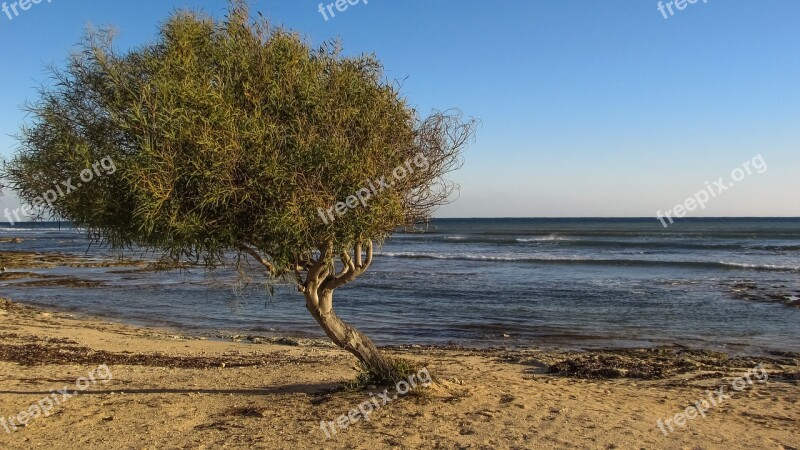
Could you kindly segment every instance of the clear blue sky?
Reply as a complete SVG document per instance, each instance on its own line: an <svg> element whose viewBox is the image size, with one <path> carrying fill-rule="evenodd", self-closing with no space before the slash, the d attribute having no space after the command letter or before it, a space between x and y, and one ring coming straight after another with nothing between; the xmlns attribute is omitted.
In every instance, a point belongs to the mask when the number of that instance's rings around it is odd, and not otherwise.
<svg viewBox="0 0 800 450"><path fill-rule="evenodd" d="M800 0L700 0L665 20L654 0L605 1L583 0L372 0L352 6L326 21L318 11L319 0L261 0L250 3L271 20L303 33L314 44L340 36L348 53L375 52L384 63L390 78L404 79L403 92L420 111L457 107L482 121L475 144L466 152L466 166L452 177L463 186L459 200L439 211L441 217L544 216L653 216L657 210L668 210L721 176L729 180L731 171L760 153L769 167L765 173L748 176L693 216L800 216ZM15 145L10 137L24 120L18 106L31 97L47 63L61 64L87 24L114 24L120 30L119 47L126 48L153 39L157 26L175 7L199 8L221 17L227 7L223 0L177 1L44 0L10 20L0 11L1 70L0 101L0 154L7 157ZM0 209L17 206L12 194L0 199Z"/></svg>

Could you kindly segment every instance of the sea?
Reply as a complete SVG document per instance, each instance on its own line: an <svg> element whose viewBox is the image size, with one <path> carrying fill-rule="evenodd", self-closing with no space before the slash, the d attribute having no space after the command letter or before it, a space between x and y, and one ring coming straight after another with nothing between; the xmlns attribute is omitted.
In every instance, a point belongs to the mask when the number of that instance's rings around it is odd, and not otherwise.
<svg viewBox="0 0 800 450"><path fill-rule="evenodd" d="M436 219L422 229L400 231L379 247L370 270L356 281L336 291L333 305L340 316L373 338L378 345L453 345L477 348L538 348L579 349L646 347L673 345L743 354L800 352L800 307L790 305L800 299L800 218L728 218L682 219L666 228L655 218L502 218L494 219ZM304 297L289 285L267 285L255 271L245 281L231 268L219 268L210 272L197 268L161 272L131 271L129 267L64 267L24 271L95 281L75 287L26 285L30 279L0 280L0 296L28 304L127 323L168 328L203 335L325 337L304 307ZM0 224L0 238L19 237L23 242L0 243L0 251L60 252L101 260L119 255L87 241L85 231L63 223ZM158 254L130 249L124 256L152 260Z"/></svg>

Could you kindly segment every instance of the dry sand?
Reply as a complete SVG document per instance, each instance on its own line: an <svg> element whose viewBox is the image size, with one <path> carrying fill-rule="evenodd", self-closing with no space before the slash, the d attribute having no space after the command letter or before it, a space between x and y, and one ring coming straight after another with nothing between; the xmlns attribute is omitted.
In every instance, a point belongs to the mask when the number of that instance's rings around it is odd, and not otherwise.
<svg viewBox="0 0 800 450"><path fill-rule="evenodd" d="M546 373L552 364L569 359L559 367L583 370L575 354L530 350L520 351L414 348L389 350L425 366L436 379L429 388L401 397L372 412L370 422L361 420L327 438L319 422L332 421L371 398L368 393L335 390L358 374L350 355L323 342L285 340L286 344L217 341L176 335L164 330L132 327L0 301L0 415L8 419L67 385L74 392L77 379L106 363L114 378L107 383L98 382L53 408L49 416L36 418L9 434L0 426L0 448L111 448L115 449L318 448L365 449L387 448L500 449L788 449L800 447L800 415L797 354L771 360L740 358L719 363L700 354L667 357L643 351L640 366L635 353L582 355L608 376L675 371L664 378L649 380L627 378L591 379ZM767 384L754 383L706 412L666 436L656 426L657 420L669 418L707 395L705 390L728 384L761 361L770 374ZM622 370L603 368L603 361L627 361Z"/></svg>

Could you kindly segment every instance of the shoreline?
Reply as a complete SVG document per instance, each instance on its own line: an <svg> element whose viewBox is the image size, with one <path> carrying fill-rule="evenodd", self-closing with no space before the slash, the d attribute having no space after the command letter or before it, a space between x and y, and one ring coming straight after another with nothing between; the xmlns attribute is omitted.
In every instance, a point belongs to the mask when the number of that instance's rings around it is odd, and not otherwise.
<svg viewBox="0 0 800 450"><path fill-rule="evenodd" d="M318 346L336 348L324 335L314 336L308 334L275 331L271 332L244 330L237 332L233 329L215 329L198 327L162 325L141 322L110 315L98 315L72 309L0 297L0 307L4 302L29 310L86 323L102 323L148 331L156 335L173 336L180 339L216 342L228 342L254 345L276 343L280 345L299 346ZM480 354L490 354L500 352L516 353L537 352L553 354L563 354L613 352L675 350L701 353L705 352L725 354L731 357L758 358L772 358L781 357L800 358L800 352L763 349L760 353L711 347L693 346L676 343L656 344L641 346L584 346L579 344L565 345L550 344L540 345L527 344L511 345L486 344L481 346L452 343L410 343L378 345L379 348L390 351L462 351ZM606 339L597 336L596 340Z"/></svg>
<svg viewBox="0 0 800 450"><path fill-rule="evenodd" d="M65 449L114 444L113 448L421 448L747 448L792 449L800 440L800 360L796 354L770 358L750 357L723 358L713 352L676 349L572 352L535 349L518 350L396 346L384 348L389 355L406 358L429 369L435 382L421 394L399 399L372 412L370 420L354 423L328 438L319 425L336 419L370 398L368 392L341 391L342 385L356 378L355 361L349 354L322 340L269 342L223 341L168 334L166 330L93 320L2 300L0 304L0 369L5 383L0 396L0 416L8 418L103 364L114 376L106 385L92 385L59 406L47 417L39 417L9 434L0 427L0 442L12 448L45 446L59 438ZM658 426L710 392L760 365L770 374L767 384L756 383L718 407L665 435Z"/></svg>
<svg viewBox="0 0 800 450"><path fill-rule="evenodd" d="M584 336L579 340L563 338L563 344L549 337L538 343L518 343L510 340L503 345L493 342L482 345L463 345L455 342L437 343L409 343L377 345L382 348L397 349L424 348L428 349L481 351L515 351L536 350L552 352L594 352L610 350L615 351L670 348L725 353L731 356L742 357L769 357L780 356L788 353L800 358L800 346L797 350L774 347L745 347L746 344L725 344L717 346L708 345L706 341L689 343L663 339L661 343L654 339L645 344L643 339L629 340L632 345L610 345L602 343L593 345L592 342L611 341L607 336ZM226 329L186 325L174 325L117 316L110 314L94 314L75 308L60 308L55 305L10 298L16 303L55 313L65 314L89 321L106 321L136 327L157 329L172 335L181 335L188 338L240 342L241 341L272 341L285 339L293 340L329 342L322 332L316 335L310 332L270 331L230 328ZM623 341L620 337L613 341Z"/></svg>
<svg viewBox="0 0 800 450"><path fill-rule="evenodd" d="M480 320L475 324L456 320L442 330L437 330L435 323L422 321L428 332L420 336L392 331L394 324L384 321L370 328L370 321L352 321L379 345L412 344L448 347L453 341L474 349L495 348L599 351L608 348L657 348L665 346L683 346L696 350L720 351L741 356L765 356L786 351L800 353L800 344L794 337L796 308L790 305L800 293L791 283L775 287L738 280L722 288L731 290L731 302L715 306L729 309L741 320L763 311L773 322L764 319L750 330L738 320L729 325L717 323L707 331L701 319L713 310L685 311L685 318L674 320L675 306L658 310L673 313L673 321L662 330L646 314L632 315L632 325L607 326L585 325L568 315L547 313L538 326L514 326L514 320L505 320L506 326L494 324L481 328ZM89 318L101 317L134 325L168 329L174 334L190 334L208 338L249 337L264 339L280 337L307 339L325 339L302 306L269 313L267 309L249 309L247 315L222 316L227 313L226 305L216 302L207 310L200 304L196 317L184 318L178 308L164 308L171 312L165 315L154 300L160 298L157 284L148 285L151 279L158 283L157 268L135 259L117 259L108 255L89 257L80 254L45 251L35 246L24 250L16 244L7 246L0 253L0 266L9 269L0 274L0 283L9 286L7 296L47 309L54 309ZM140 293L126 281L142 278L149 294L141 295L141 304L152 306L129 308L122 298ZM64 302L41 301L52 289L66 287ZM428 312L425 296L415 296L418 305ZM114 296L117 303L105 303L107 294ZM670 297L652 296L670 304ZM280 320L282 316L291 318L291 323ZM602 317L608 323L615 323L612 318ZM545 312L550 307L539 301ZM660 308L651 302L645 306ZM780 307L766 303L784 303ZM193 308L185 301L182 306ZM786 315L780 312L787 307Z"/></svg>

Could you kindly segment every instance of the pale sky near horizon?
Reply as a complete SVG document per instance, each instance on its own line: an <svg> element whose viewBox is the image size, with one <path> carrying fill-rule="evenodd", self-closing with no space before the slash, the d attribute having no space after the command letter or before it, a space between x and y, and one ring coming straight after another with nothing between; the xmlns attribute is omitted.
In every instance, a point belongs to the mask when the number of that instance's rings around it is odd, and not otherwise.
<svg viewBox="0 0 800 450"><path fill-rule="evenodd" d="M689 216L800 216L800 8L800 2L792 0L701 0L678 11L672 2L660 13L657 1L521 0L378 0L360 1L326 20L318 9L319 1L291 0L252 0L253 10L306 36L314 45L340 36L346 53L375 52L385 65L388 78L403 80L402 92L418 110L458 108L483 122L465 155L465 166L451 177L463 187L458 201L439 210L438 217L572 217L651 216L674 207L721 177L729 184L732 171L760 154L768 167L764 173L754 172ZM0 39L3 43L0 94L0 156L9 157L14 147L13 135L25 119L18 106L34 95L47 63L61 64L88 24L114 24L119 31L118 47L125 49L152 40L157 26L174 8L191 7L221 17L227 8L224 0L145 0L134 2L99 0L44 0L10 19L0 10ZM19 206L12 192L0 198L0 210Z"/></svg>

